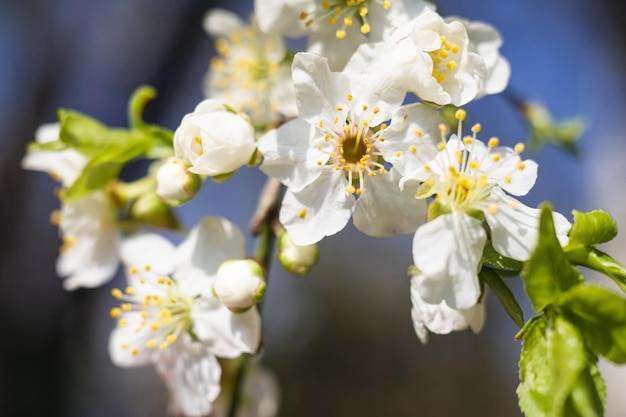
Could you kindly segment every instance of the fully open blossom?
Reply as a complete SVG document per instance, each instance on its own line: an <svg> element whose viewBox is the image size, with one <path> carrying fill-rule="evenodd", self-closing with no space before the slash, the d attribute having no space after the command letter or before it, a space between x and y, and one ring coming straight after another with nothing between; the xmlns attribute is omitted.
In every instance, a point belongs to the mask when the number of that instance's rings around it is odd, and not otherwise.
<svg viewBox="0 0 626 417"><path fill-rule="evenodd" d="M184 116L174 135L174 148L176 157L181 160L189 162L191 166L188 170L193 173L209 176L223 175L232 173L248 162L251 158L256 148L254 129L246 117L231 111L221 103L215 100L207 99L198 104L193 112Z"/></svg>
<svg viewBox="0 0 626 417"><path fill-rule="evenodd" d="M255 6L261 29L267 31L278 24L283 33L299 35L309 35L308 51L320 54L328 58L330 67L335 70L340 70L345 66L351 54L360 45L367 42L376 42L387 38L394 29L408 22L430 7L427 3L421 0L351 0L347 1L307 0L256 0Z"/></svg>
<svg viewBox="0 0 626 417"><path fill-rule="evenodd" d="M96 287L109 281L116 273L119 262L118 249L120 237L116 224L115 213L112 202L104 191L95 191L79 199L67 202L62 202L61 209L52 213L51 221L59 227L60 236L63 242L56 266L57 274L65 279L63 284L66 289L71 290L81 287ZM77 179L87 162L87 157L72 149L51 151L44 150L29 152L22 161L22 168L46 172L61 183L64 188L68 187ZM58 140L60 128L58 123L42 125L36 132L36 141L43 144Z"/></svg>
<svg viewBox="0 0 626 417"><path fill-rule="evenodd" d="M310 53L298 53L294 59L293 74L300 117L259 138L259 150L265 157L261 168L265 173L278 179L288 187L281 208L279 218L296 245L312 244L343 229L353 213L355 226L367 234L380 237L412 232L425 218L425 204L413 198L414 190L407 189L401 193L397 186L401 176L394 168L390 172L384 163L396 163L404 170L412 164L401 162L407 158L400 149L410 152L410 141L419 137L433 149L439 118L436 112L421 105L400 106L405 94L377 79L359 77L358 69L351 69L341 73L331 72L324 57Z"/></svg>
<svg viewBox="0 0 626 417"><path fill-rule="evenodd" d="M204 22L205 31L217 38L215 46L218 55L212 58L209 72L206 77L204 89L206 96L224 102L237 111L247 113L255 126L264 126L278 121L280 117L289 117L297 114L289 61L286 57L287 52L285 44L276 31L261 32L253 19L249 25L244 24L235 13L220 9L213 9L207 15Z"/></svg>
<svg viewBox="0 0 626 417"><path fill-rule="evenodd" d="M412 277L411 282L411 298L412 306L411 315L414 328L418 337L422 343L427 343L428 339L428 331L437 334L448 334L454 331L459 331L470 327L474 333L478 333L482 328L484 323L485 309L484 300L467 309L460 310L451 308L443 301L437 304L430 304L421 299L419 292L419 285L417 277Z"/></svg>
<svg viewBox="0 0 626 417"><path fill-rule="evenodd" d="M154 363L172 394L174 411L190 416L203 416L211 411L212 403L219 393L221 369L215 357L235 358L242 354L255 352L260 342L260 318L255 307L242 314L234 314L212 295L211 289L220 264L227 260L245 257L245 242L242 232L225 219L207 217L192 231L177 249L165 238L152 234L139 235L126 240L121 248L121 255L127 270L128 285L124 290L114 289L112 295L121 301L120 306L111 309L111 316L117 319L117 326L113 331L109 340L109 353L114 364L124 367L136 367Z"/></svg>
<svg viewBox="0 0 626 417"><path fill-rule="evenodd" d="M523 261L528 259L538 240L539 210L527 207L504 192L517 196L525 195L533 186L537 175L537 164L530 160L521 160L519 155L523 150L523 144L517 144L515 148L501 147L497 138L491 138L486 145L475 137L481 126L477 123L472 129L474 135L461 138L462 121L465 117L465 111L459 110L456 115L459 120L459 135L452 135L446 144L444 136L446 129L442 126L442 141L439 145L440 151L435 155L417 152L415 157L428 162L405 177L401 184L409 179L420 180L422 184L416 196L420 198L433 198L429 210L430 221L418 228L413 239L413 259L419 271L414 278L416 290L423 301L436 305L444 301L452 309L467 309L475 305L480 295L480 288L477 274L481 257L487 238L483 223L483 218L489 227L493 246L498 252L508 257ZM566 242L570 223L560 214L554 213L555 230L562 244Z"/></svg>

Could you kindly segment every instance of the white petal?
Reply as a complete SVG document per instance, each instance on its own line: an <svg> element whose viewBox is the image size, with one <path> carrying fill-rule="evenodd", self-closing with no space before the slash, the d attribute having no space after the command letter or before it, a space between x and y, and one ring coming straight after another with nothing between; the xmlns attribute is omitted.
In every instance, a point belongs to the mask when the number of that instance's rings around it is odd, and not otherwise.
<svg viewBox="0 0 626 417"><path fill-rule="evenodd" d="M480 290L477 272L478 266L486 240L486 235L481 221L461 212L454 212L450 214L444 214L418 228L413 240L413 256L415 264L421 272L416 284L421 298L428 303L435 304L445 301L451 307L457 309L469 308L475 304L480 294Z"/></svg>
<svg viewBox="0 0 626 417"><path fill-rule="evenodd" d="M299 112L301 117L312 125L317 125L321 121L325 123L331 123L339 112L335 109L340 105L344 108L344 113L349 109L347 96L350 92L348 78L342 73L331 73L326 58L320 55L312 53L297 53L294 58L292 72Z"/></svg>
<svg viewBox="0 0 626 417"><path fill-rule="evenodd" d="M522 261L528 260L538 241L540 210L529 207L512 198L507 196L500 190L496 188L485 202L494 205L497 209L494 214L485 212L487 222L491 228L492 242L496 251L508 257ZM556 232L561 244L567 243L567 233L572 225L561 214L554 212L553 217Z"/></svg>
<svg viewBox="0 0 626 417"><path fill-rule="evenodd" d="M116 366L125 367L139 367L150 363L159 350L151 350L146 346L146 342L157 335L146 326L140 326L142 319L140 312L131 311L123 314L123 318L128 323L123 326L118 326L113 329L109 339L108 349L111 360ZM142 328L139 332L135 329Z"/></svg>
<svg viewBox="0 0 626 417"><path fill-rule="evenodd" d="M226 37L235 31L242 28L244 24L240 18L236 14L224 9L215 8L206 13L203 22L203 27L206 32L212 36L217 37Z"/></svg>
<svg viewBox="0 0 626 417"><path fill-rule="evenodd" d="M198 307L192 313L194 324L194 333L202 342L206 344L214 355L226 358L235 358L244 353L254 353L258 348L261 336L261 321L256 307L239 314L233 313L221 303L219 307L211 309L201 307L205 300L198 300Z"/></svg>
<svg viewBox="0 0 626 417"><path fill-rule="evenodd" d="M173 397L172 411L176 414L181 414L191 417L199 417L207 415L211 412L213 403L219 394L221 371L220 365L207 347L200 343L192 341L186 333L183 338L170 346L160 354L156 363L156 369L161 376Z"/></svg>
<svg viewBox="0 0 626 417"><path fill-rule="evenodd" d="M287 230L294 243L301 246L316 243L326 236L333 235L344 228L351 216L352 210L355 203L354 197L346 192L347 182L343 171L325 170L316 181L297 193L287 190L283 199L279 219Z"/></svg>
<svg viewBox="0 0 626 417"><path fill-rule="evenodd" d="M277 178L285 185L290 187L292 191L299 191L319 177L323 168L317 164L319 160L323 166L327 161L330 155L322 152L312 144L312 140L319 134L317 129L302 119L295 119L274 130L270 131L258 140L258 149L263 154L264 159L260 169L269 176Z"/></svg>
<svg viewBox="0 0 626 417"><path fill-rule="evenodd" d="M192 295L202 294L211 296L211 284L221 263L230 259L245 259L245 238L242 231L235 225L224 218L207 216L201 220L199 224L191 230L187 237L176 250L175 259L174 276L183 291Z"/></svg>
<svg viewBox="0 0 626 417"><path fill-rule="evenodd" d="M145 233L128 238L122 243L120 251L120 256L124 264L129 268L136 268L141 269L149 265L150 269L159 275L166 276L172 273L175 249L174 245L167 239L163 236L151 233Z"/></svg>
<svg viewBox="0 0 626 417"><path fill-rule="evenodd" d="M66 290L73 290L80 287L89 288L95 288L108 282L115 276L119 263L118 247L119 237L117 231L111 231L92 238L88 237L80 238L75 245L61 253L57 261L56 268L58 275L65 278L63 285Z"/></svg>
<svg viewBox="0 0 626 417"><path fill-rule="evenodd" d="M417 183L411 186L407 185L402 192L398 184L401 175L393 168L388 174L379 174L373 177L365 176L362 190L362 194L357 201L353 215L353 223L359 230L368 235L378 237L391 237L396 235L413 233L417 228L425 222L426 216L426 201L413 198L417 188Z"/></svg>

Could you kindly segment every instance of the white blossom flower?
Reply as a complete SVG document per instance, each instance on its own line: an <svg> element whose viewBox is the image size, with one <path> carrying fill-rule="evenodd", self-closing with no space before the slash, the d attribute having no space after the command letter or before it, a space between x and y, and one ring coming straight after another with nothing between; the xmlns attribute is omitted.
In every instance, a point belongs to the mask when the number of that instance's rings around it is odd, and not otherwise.
<svg viewBox="0 0 626 417"><path fill-rule="evenodd" d="M514 149L499 146L498 138L491 138L486 145L475 137L481 126L477 124L472 127L473 135L460 139L465 112L459 109L457 116L459 123L458 136L452 135L446 144L444 135L448 132L442 124L442 141L439 145L440 152L435 155L417 152L414 157L429 162L410 173L401 181L401 186L409 179L415 179L423 182L416 195L419 199L433 197L429 210L429 221L417 229L413 242L413 259L420 273L415 279L415 286L422 300L430 304L438 304L444 301L452 309L467 309L474 306L480 295L478 276L479 263L487 238L483 225L484 218L491 232L491 241L495 249L505 256L522 261L528 260L538 240L539 210L527 207L504 192L517 196L525 195L534 185L537 174L537 164L530 160L521 161L519 155L523 150L523 144L517 144ZM559 213L553 214L557 234L562 244L566 243L570 223Z"/></svg>
<svg viewBox="0 0 626 417"><path fill-rule="evenodd" d="M494 81L500 74L494 69L497 65L491 62L493 58L493 47L486 44L472 45L466 28L462 21L456 20L446 21L434 11L426 10L411 22L397 29L392 36L393 41L364 47L357 55L365 53L378 58L378 65L386 66L396 79L397 83L416 95L421 99L439 105L451 104L461 106L476 98L479 94L488 92L483 87L489 76L485 60L479 53L484 52L485 58L489 58L492 66ZM495 91L498 79L488 91ZM478 30L474 36L480 41Z"/></svg>
<svg viewBox="0 0 626 417"><path fill-rule="evenodd" d="M328 58L330 67L335 70L341 70L358 46L367 42L376 42L385 39L397 27L408 22L431 6L421 0L351 0L345 1L323 0L257 0L255 4L261 30L268 30L278 24L281 30L299 35L309 34L308 51L320 54ZM298 19L293 19L298 12ZM288 27L285 22L292 22Z"/></svg>
<svg viewBox="0 0 626 417"><path fill-rule="evenodd" d="M173 396L173 410L189 416L203 416L211 411L212 403L219 393L221 369L215 357L235 358L244 353L255 353L260 341L260 318L255 307L242 314L234 314L212 295L211 288L216 276L219 265L226 260L245 256L245 241L241 231L225 219L206 217L190 233L183 243L176 249L166 238L152 234L139 235L128 239L121 247L121 256L128 269L128 287L123 291L119 289L112 290L112 295L123 303L112 309L110 315L118 320L109 340L109 353L114 364L124 367L136 367L154 363Z"/></svg>
<svg viewBox="0 0 626 417"><path fill-rule="evenodd" d="M104 191L95 191L77 200L62 203L61 209L53 212L51 216L52 223L59 227L59 232L63 242L56 265L57 274L64 278L64 289L71 290L81 287L93 288L108 282L116 273L119 262L118 248L120 239L116 224L115 213L112 202ZM88 160L84 155L72 149L64 149L55 151L40 150L28 153L22 160L22 167L26 169L44 171L67 188L78 178ZM41 143L49 143L59 139L60 127L58 123L44 124L36 131L36 142Z"/></svg>
<svg viewBox="0 0 626 417"><path fill-rule="evenodd" d="M189 172L210 176L224 175L232 173L248 162L255 151L256 145L253 127L245 117L229 110L221 103L215 100L207 99L198 104L193 112L184 116L174 135L174 148L176 157L191 164Z"/></svg>
<svg viewBox="0 0 626 417"><path fill-rule="evenodd" d="M414 328L418 337L422 343L427 343L428 339L428 331L437 334L448 334L454 331L460 331L470 327L474 333L480 332L484 324L485 308L484 299L467 309L456 309L450 308L444 300L438 304L430 304L422 300L419 291L419 272L411 278L411 296L412 306L411 315Z"/></svg>
<svg viewBox="0 0 626 417"><path fill-rule="evenodd" d="M295 244L302 246L314 243L343 229L353 213L355 226L367 234L380 237L412 232L424 219L425 204L413 199L413 190L399 191L397 185L401 175L394 170L389 171L385 163L395 163L404 168L402 150L410 151L410 140L421 135L424 143L435 137L440 119L434 110L421 105L400 106L404 93L385 84L361 77L352 70L341 73L331 72L324 57L310 53L298 53L294 59L293 74L300 117L259 138L259 151L265 156L261 168L265 173L278 179L288 187L284 197L279 217ZM392 119L388 128L385 122Z"/></svg>
<svg viewBox="0 0 626 417"><path fill-rule="evenodd" d="M204 22L205 31L217 38L215 46L219 55L211 58L210 69L205 80L204 90L206 96L223 102L237 111L247 113L255 126L264 126L278 121L280 117L291 117L297 114L295 99L291 77L290 62L286 57L287 53L284 41L274 30L266 33L260 31L254 19L247 26L234 13L220 9L213 9L206 15Z"/></svg>

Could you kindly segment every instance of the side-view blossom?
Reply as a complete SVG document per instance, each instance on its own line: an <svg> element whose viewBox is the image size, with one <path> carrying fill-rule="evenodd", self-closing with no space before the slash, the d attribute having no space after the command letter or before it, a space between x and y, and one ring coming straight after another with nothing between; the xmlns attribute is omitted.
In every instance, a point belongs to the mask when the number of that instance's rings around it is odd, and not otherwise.
<svg viewBox="0 0 626 417"><path fill-rule="evenodd" d="M288 187L282 203L279 218L295 244L302 246L312 244L343 229L353 214L356 227L372 236L383 237L412 232L425 219L425 203L413 198L414 190L399 191L398 185L401 175L394 169L389 170L389 162L402 166L403 155L401 149L410 152L412 139L420 137L434 149L439 118L436 112L421 105L400 106L405 93L378 80L361 78L357 70L348 69L342 73L331 72L324 57L310 53L299 53L294 57L293 72L300 117L259 138L259 151L265 156L261 168L267 175L275 177Z"/></svg>
<svg viewBox="0 0 626 417"><path fill-rule="evenodd" d="M206 96L226 103L238 112L244 112L249 115L253 124L259 128L276 122L282 117L296 116L297 112L290 68L291 63L287 57L287 49L283 40L276 31L262 32L258 27L254 19L247 25L234 13L221 9L213 9L205 16L204 27L209 34L217 39L215 44L218 55L211 59L210 70L205 78L204 91Z"/></svg>
<svg viewBox="0 0 626 417"><path fill-rule="evenodd" d="M483 222L488 224L492 246L502 255L521 261L528 260L538 240L538 222L540 211L526 206L504 192L517 196L525 195L534 185L537 175L537 164L530 160L521 160L519 155L524 149L523 144L517 144L514 148L500 147L498 138L491 138L486 145L475 136L482 129L478 123L472 127L473 136L461 137L462 122L465 118L465 111L459 110L456 115L459 122L458 136L453 134L446 143L447 128L442 124L439 151L436 155L417 152L414 156L431 161L410 173L401 182L401 186L410 179L422 182L415 197L432 199L429 209L429 221L417 229L413 241L413 257L419 273L414 276L415 286L422 300L430 304L438 304L444 301L452 309L467 309L475 305L480 295L478 272L479 264L487 238ZM560 213L553 214L557 234L562 244L566 244L570 223Z"/></svg>
<svg viewBox="0 0 626 417"><path fill-rule="evenodd" d="M283 33L299 36L308 35L309 39L307 51L317 53L328 58L330 67L334 70L342 70L354 50L363 43L380 41L388 37L394 29L410 21L431 6L422 0L367 0L345 1L293 0L276 0L270 1L256 0L255 7L261 29L267 31L278 24Z"/></svg>
<svg viewBox="0 0 626 417"><path fill-rule="evenodd" d="M123 367L137 367L153 363L173 396L173 411L189 416L202 416L210 413L213 402L219 394L221 369L215 357L235 358L244 353L255 353L260 341L260 318L255 306L241 314L234 314L226 306L213 296L211 287L216 277L218 268L225 260L245 257L245 241L241 231L225 219L206 217L190 233L183 243L176 249L166 238L153 234L138 235L125 241L121 248L121 256L127 271L128 286L124 290L113 289L111 294L122 302L109 313L118 322L109 339L109 353L114 364Z"/></svg>
<svg viewBox="0 0 626 417"><path fill-rule="evenodd" d="M57 274L64 278L64 289L71 290L81 287L97 287L109 281L116 273L119 262L118 248L120 236L116 225L115 210L109 197L104 191L95 191L86 196L74 201L61 203L61 209L52 213L51 222L59 227L59 233L63 242L56 265ZM72 149L65 149L54 151L45 150L29 152L22 161L22 168L46 172L53 178L61 183L64 188L68 187L77 179L87 162L87 157ZM57 122L41 126L36 133L36 142L41 143L48 143L59 139L60 126Z"/></svg>
<svg viewBox="0 0 626 417"><path fill-rule="evenodd" d="M438 304L431 304L424 301L419 294L419 286L417 277L411 277L411 296L412 308L411 313L414 329L418 337L423 344L427 343L429 331L436 334L448 334L454 331L460 331L470 327L475 334L481 331L484 323L485 311L484 299L468 309L454 309L449 307L444 300Z"/></svg>
<svg viewBox="0 0 626 417"><path fill-rule="evenodd" d="M189 172L209 176L216 176L230 174L249 162L256 148L254 129L247 118L243 115L230 110L223 104L215 100L207 99L198 104L193 112L184 116L174 135L174 144L175 156L179 159L190 163Z"/></svg>

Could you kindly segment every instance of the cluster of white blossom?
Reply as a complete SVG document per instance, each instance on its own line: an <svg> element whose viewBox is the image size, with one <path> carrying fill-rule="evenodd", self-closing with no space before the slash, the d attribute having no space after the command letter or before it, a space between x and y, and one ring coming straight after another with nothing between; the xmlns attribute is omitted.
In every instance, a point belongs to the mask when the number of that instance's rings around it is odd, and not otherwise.
<svg viewBox="0 0 626 417"><path fill-rule="evenodd" d="M470 136L463 133L465 111L457 108L453 135L438 110L444 105L462 106L485 95L504 91L511 73L507 60L500 55L501 35L489 24L439 16L433 5L420 0L257 0L255 14L247 24L231 12L213 9L205 19L205 30L216 39L216 56L212 58L204 87L207 98L184 117L174 133L171 149L151 168L152 189L168 207L192 201L206 177L224 182L242 166L260 164L260 170L286 187L278 217L288 250L281 249L278 259L293 272L307 272L317 259L315 243L342 230L352 216L356 228L374 238L414 233L410 294L414 327L421 341L427 340L427 330L441 334L469 327L478 332L484 322L484 296L478 275L487 241L500 254L518 261L527 261L538 239L539 210L525 206L514 198L528 193L537 178L537 163L520 158L524 145L500 146L498 138L479 140L480 124L473 125ZM207 217L191 230L178 249L158 234L120 232L124 202L116 201L115 187L103 187L80 198L63 201L61 210L53 216L63 240L57 268L67 289L101 286L115 275L120 259L126 273L127 287L111 292L121 303L109 313L118 323L110 338L109 351L114 363L125 368L153 363L173 396L175 410L191 417L209 414L219 393L221 369L216 357L230 359L259 350L262 321L255 305L264 298L266 270L246 256L244 234L226 219ZM34 150L24 158L23 168L46 171L67 188L89 167L86 156L70 148L61 150ZM289 53L284 37L308 36L307 51ZM570 222L557 213L553 214L560 243L566 244ZM43 129L36 139L42 143L58 140L61 127Z"/></svg>

